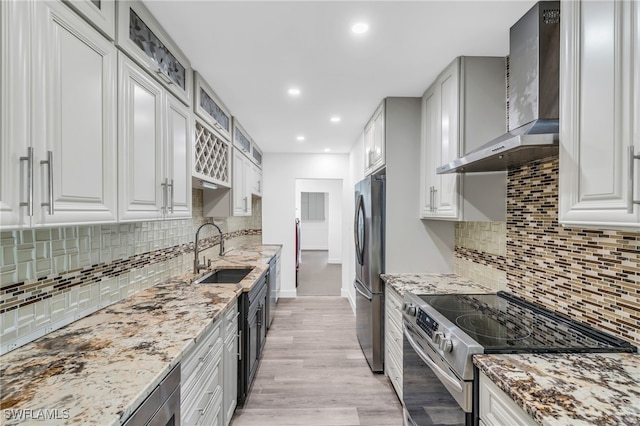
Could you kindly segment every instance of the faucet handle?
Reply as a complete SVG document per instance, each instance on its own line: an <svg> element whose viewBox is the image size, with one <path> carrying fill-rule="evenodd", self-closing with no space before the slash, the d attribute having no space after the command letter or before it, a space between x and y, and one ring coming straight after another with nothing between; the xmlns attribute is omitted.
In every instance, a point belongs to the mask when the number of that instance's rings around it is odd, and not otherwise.
<svg viewBox="0 0 640 426"><path fill-rule="evenodd" d="M206 263L208 268L211 268L212 260L213 259L209 258Z"/></svg>

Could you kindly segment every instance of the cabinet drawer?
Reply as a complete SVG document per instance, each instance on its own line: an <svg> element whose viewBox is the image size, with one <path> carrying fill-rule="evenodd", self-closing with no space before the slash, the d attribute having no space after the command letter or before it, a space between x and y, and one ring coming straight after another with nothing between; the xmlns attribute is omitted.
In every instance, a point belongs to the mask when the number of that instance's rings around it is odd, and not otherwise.
<svg viewBox="0 0 640 426"><path fill-rule="evenodd" d="M212 329L206 332L202 341L196 343L196 345L184 358L181 364L181 374L183 378L183 383L189 381L195 370L207 360L212 353L217 341L221 339L220 328L220 321L218 321L213 325Z"/></svg>
<svg viewBox="0 0 640 426"><path fill-rule="evenodd" d="M205 407L201 414L200 420L196 425L209 426L223 426L223 393L219 391L215 396L209 403L209 406Z"/></svg>
<svg viewBox="0 0 640 426"><path fill-rule="evenodd" d="M226 338L230 333L235 334L237 333L238 323L238 318L239 312L237 306L237 302L230 306L224 315L225 327L225 332L224 334Z"/></svg>
<svg viewBox="0 0 640 426"><path fill-rule="evenodd" d="M212 401L218 394L222 395L222 377L220 368L222 359L222 351L223 347L220 343L216 348L215 352L202 369L197 371L194 378L196 383L190 389L186 390L183 401L185 402L181 407L184 411L183 419L187 419L187 424L202 424L201 419L211 408Z"/></svg>
<svg viewBox="0 0 640 426"><path fill-rule="evenodd" d="M190 376L185 378L182 383L181 396L181 401L185 402L188 406L194 399L197 399L197 395L207 386L211 373L220 361L222 355L223 343L221 339L218 339L212 347L211 350L206 353L197 367Z"/></svg>

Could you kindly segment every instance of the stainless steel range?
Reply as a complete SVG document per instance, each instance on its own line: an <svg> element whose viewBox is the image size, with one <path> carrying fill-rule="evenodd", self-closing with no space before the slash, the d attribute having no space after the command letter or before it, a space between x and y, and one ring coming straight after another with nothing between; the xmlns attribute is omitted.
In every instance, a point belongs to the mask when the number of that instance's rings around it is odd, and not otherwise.
<svg viewBox="0 0 640 426"><path fill-rule="evenodd" d="M405 424L418 426L440 424L449 425L462 424L474 424L474 402L478 398L474 394L475 370L471 360L474 354L493 353L576 352L636 352L637 348L625 341L504 292L493 294L465 294L429 295L405 294L403 313L404 343L403 366L404 373L403 400L405 411Z"/></svg>

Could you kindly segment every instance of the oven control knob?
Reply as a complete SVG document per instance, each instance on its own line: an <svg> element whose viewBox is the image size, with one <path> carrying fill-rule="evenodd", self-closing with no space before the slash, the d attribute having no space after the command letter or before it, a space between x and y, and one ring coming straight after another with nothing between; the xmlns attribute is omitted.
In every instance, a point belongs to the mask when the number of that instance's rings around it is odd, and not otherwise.
<svg viewBox="0 0 640 426"><path fill-rule="evenodd" d="M444 352L451 352L453 348L453 345L451 339L446 338L442 338L439 343L439 348Z"/></svg>
<svg viewBox="0 0 640 426"><path fill-rule="evenodd" d="M433 344L439 345L442 340L444 337L444 333L442 332L436 332L433 334L432 341L435 343Z"/></svg>
<svg viewBox="0 0 640 426"><path fill-rule="evenodd" d="M416 306L410 303L405 303L403 307L404 312L409 316L416 316Z"/></svg>

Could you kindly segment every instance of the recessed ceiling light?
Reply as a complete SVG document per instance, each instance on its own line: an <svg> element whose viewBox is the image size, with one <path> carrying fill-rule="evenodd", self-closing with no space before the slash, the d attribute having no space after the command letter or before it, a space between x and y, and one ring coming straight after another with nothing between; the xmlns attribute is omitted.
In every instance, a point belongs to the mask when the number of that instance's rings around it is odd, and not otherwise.
<svg viewBox="0 0 640 426"><path fill-rule="evenodd" d="M356 34L362 34L367 32L369 28L368 24L364 22L359 22L354 24L351 28L352 32Z"/></svg>
<svg viewBox="0 0 640 426"><path fill-rule="evenodd" d="M341 121L341 118L338 116L334 116L330 118L330 121L336 123Z"/></svg>
<svg viewBox="0 0 640 426"><path fill-rule="evenodd" d="M306 138L302 135L300 135L296 137L296 140L299 141L304 141L305 139Z"/></svg>
<svg viewBox="0 0 640 426"><path fill-rule="evenodd" d="M288 90L288 94L292 96L296 96L300 95L301 92L300 89L296 88L291 88L289 89Z"/></svg>
<svg viewBox="0 0 640 426"><path fill-rule="evenodd" d="M330 148L326 148L325 147L324 152L329 152L332 150Z"/></svg>

